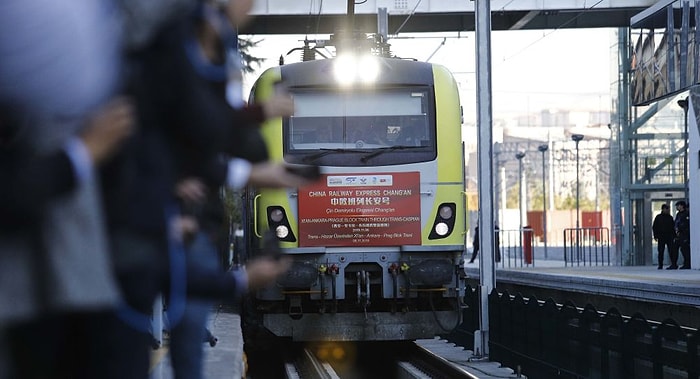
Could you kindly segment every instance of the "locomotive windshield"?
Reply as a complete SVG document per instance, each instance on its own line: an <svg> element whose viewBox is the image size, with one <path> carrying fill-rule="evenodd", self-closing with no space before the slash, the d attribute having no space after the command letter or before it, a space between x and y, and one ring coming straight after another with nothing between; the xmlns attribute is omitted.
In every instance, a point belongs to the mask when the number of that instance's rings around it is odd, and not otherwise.
<svg viewBox="0 0 700 379"><path fill-rule="evenodd" d="M429 160L435 158L435 124L433 120L433 101L427 88L396 88L380 90L355 92L311 91L294 91L295 114L284 122L285 156L287 160L299 163L314 163L338 165L352 165L363 164L372 165L409 163Z"/></svg>

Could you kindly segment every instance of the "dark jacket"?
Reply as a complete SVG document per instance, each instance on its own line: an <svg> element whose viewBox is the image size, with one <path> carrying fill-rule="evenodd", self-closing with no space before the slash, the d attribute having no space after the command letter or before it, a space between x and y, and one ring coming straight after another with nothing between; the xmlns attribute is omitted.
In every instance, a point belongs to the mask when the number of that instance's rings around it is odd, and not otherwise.
<svg viewBox="0 0 700 379"><path fill-rule="evenodd" d="M672 241L675 236L674 221L673 217L669 214L661 212L654 219L652 227L653 235L654 239L657 239L663 241Z"/></svg>
<svg viewBox="0 0 700 379"><path fill-rule="evenodd" d="M51 154L37 155L30 153L30 149L19 141L17 137L23 126L23 121L9 105L1 104L0 109L0 184L0 216L0 232L22 228L38 223L41 212L48 206L49 202L57 198L75 188L76 180L72 164L65 151L61 150Z"/></svg>
<svg viewBox="0 0 700 379"><path fill-rule="evenodd" d="M116 230L124 229L146 236L152 241L166 242L165 215L169 205L175 205L174 190L178 178L202 175L211 189L222 183L226 175L226 165L217 159L224 153L245 157L259 153L264 144L251 144L248 137L258 132L256 127L262 116L262 108L236 111L225 102L223 84L220 91L212 88L212 84L199 76L188 59L183 42L187 39L188 19L181 23L165 28L152 44L143 50L130 55L130 78L127 91L135 98L139 117L139 130L125 149L121 157L103 171L105 198L111 229ZM236 293L237 281L230 275L213 275L208 272L199 272L188 267L187 278L188 294L215 298ZM167 269L168 263L160 256L154 258L161 269ZM207 208L220 203L215 195ZM216 221L218 216L206 214L207 218ZM114 261L118 262L122 259L116 254Z"/></svg>
<svg viewBox="0 0 700 379"><path fill-rule="evenodd" d="M689 242L690 238L690 231L689 212L686 208L686 210L681 211L676 214L675 223L676 238L680 243L684 243Z"/></svg>
<svg viewBox="0 0 700 379"><path fill-rule="evenodd" d="M0 219L0 231L19 228L37 223L41 216L41 212L47 207L50 202L67 193L75 187L75 178L70 160L64 152L59 152L42 157L31 158L0 148L0 183L6 183L0 186L0 214L4 215Z"/></svg>
<svg viewBox="0 0 700 379"><path fill-rule="evenodd" d="M227 153L235 156L248 157L259 153L264 144L250 142L258 131L257 126L262 117L262 111L259 107L243 111L234 109L226 104L223 94L223 85L221 92L212 90L211 84L198 76L188 60L183 44L188 29L186 23L167 27L148 48L138 52L132 52L129 58L130 79L128 83L128 92L135 98L139 117L139 130L123 150L123 154L103 170L103 186L108 218L112 229L125 228L164 237L164 210L169 203L175 203L170 195L179 176L186 172L198 171L203 167L215 167L216 179L205 178L211 181L221 181L225 173L224 167L212 165L219 153Z"/></svg>

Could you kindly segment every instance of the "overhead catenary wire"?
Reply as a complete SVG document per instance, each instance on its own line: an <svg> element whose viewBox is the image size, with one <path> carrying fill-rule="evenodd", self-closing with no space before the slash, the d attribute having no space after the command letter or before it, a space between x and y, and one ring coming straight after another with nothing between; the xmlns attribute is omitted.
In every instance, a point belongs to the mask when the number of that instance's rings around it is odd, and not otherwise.
<svg viewBox="0 0 700 379"><path fill-rule="evenodd" d="M514 0L510 0L509 2L502 6L500 10L503 11L505 11L505 8L510 5L510 4L514 2Z"/></svg>
<svg viewBox="0 0 700 379"><path fill-rule="evenodd" d="M320 25L320 21L323 7L323 0L320 0L319 7L319 9L317 15L316 25L315 34L318 34Z"/></svg>
<svg viewBox="0 0 700 379"><path fill-rule="evenodd" d="M603 0L598 0L597 2L589 7L585 8L582 12L578 13L574 16L567 20L538 39L532 42L515 53L503 59L501 63L505 62L519 55L524 52L531 47L543 40L550 35L554 33L560 29L570 24L603 2Z"/></svg>
<svg viewBox="0 0 700 379"><path fill-rule="evenodd" d="M415 12L417 8L420 4L422 0L418 0L416 4L412 10L408 15L401 25L399 27L394 34L394 35L398 35L401 30L412 16Z"/></svg>
<svg viewBox="0 0 700 379"><path fill-rule="evenodd" d="M506 62L514 58L523 53L533 46L540 42L554 33L570 24L602 3L605 0L599 0L587 7L584 5L584 10L565 21L536 40L528 44L514 53L502 59L500 63ZM398 35L414 14L422 2L422 0L418 0L411 11L390 38L406 38L404 37L398 37ZM319 32L323 6L323 0L320 0L316 16L315 35ZM309 15L311 17L316 0L310 0ZM501 11L505 11L507 7L516 0L511 0L499 8ZM353 3L356 5L364 4L368 0L364 0ZM449 37L442 37L444 42L436 49L439 50L445 42L445 38L455 38L451 36ZM440 37L408 37L411 38L442 38ZM307 31L311 26L307 25ZM460 35L456 38L462 38ZM435 54L435 51L430 57Z"/></svg>
<svg viewBox="0 0 700 379"><path fill-rule="evenodd" d="M516 53L502 59L501 63L505 62L521 54L531 47L535 45L558 30L563 28L570 24L603 2L603 0L599 0L587 8L584 2L584 10L581 12L570 18L538 39L532 42L516 52ZM399 33L409 20L415 13L422 0L419 0L403 22L392 36L391 38L403 38L398 36ZM515 0L511 0L500 8L502 12Z"/></svg>
<svg viewBox="0 0 700 379"><path fill-rule="evenodd" d="M429 62L434 55L444 46L447 38L443 38L442 42L440 44L433 52L425 61L425 62Z"/></svg>
<svg viewBox="0 0 700 379"><path fill-rule="evenodd" d="M314 34L318 34L320 26L320 22L323 6L323 0L320 0L319 3L318 12L315 13L316 22ZM309 5L308 19L306 27L307 31L307 35L308 37L312 16L314 15L313 11L316 0L310 0Z"/></svg>

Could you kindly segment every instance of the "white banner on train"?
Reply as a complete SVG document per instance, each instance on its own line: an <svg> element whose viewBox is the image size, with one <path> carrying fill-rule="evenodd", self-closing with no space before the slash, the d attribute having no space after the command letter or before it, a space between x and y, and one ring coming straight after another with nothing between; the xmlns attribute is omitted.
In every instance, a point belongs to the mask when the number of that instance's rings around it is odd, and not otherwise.
<svg viewBox="0 0 700 379"><path fill-rule="evenodd" d="M393 175L345 175L343 176L327 176L327 186L330 187L365 186L393 186Z"/></svg>

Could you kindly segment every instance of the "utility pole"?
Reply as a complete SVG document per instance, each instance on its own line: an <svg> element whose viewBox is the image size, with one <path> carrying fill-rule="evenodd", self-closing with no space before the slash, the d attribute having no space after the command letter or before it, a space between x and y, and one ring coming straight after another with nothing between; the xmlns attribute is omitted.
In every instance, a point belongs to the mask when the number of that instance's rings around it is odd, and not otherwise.
<svg viewBox="0 0 700 379"><path fill-rule="evenodd" d="M515 154L516 159L518 159L519 167L518 175L519 197L519 226L522 230L524 223L524 214L523 199L526 192L525 186L523 182L523 172L522 159L526 156L525 152L519 152Z"/></svg>
<svg viewBox="0 0 700 379"><path fill-rule="evenodd" d="M519 229L518 233L519 237L520 255L522 258L523 254L523 233L525 208L523 204L524 197L526 196L526 190L525 186L523 182L523 170L522 161L525 156L525 152L519 152L514 155L518 161L519 165L518 177L519 195L518 197L519 201Z"/></svg>
<svg viewBox="0 0 700 379"><path fill-rule="evenodd" d="M545 154L548 149L548 144L542 144L538 146L538 150L542 153L542 172L543 210L542 220L543 224L543 233L544 251L544 255L545 261L548 257L547 244L547 212L546 189L546 182L545 159Z"/></svg>
<svg viewBox="0 0 700 379"><path fill-rule="evenodd" d="M579 166L579 142L585 138L582 134L572 134L571 139L575 142L576 150L576 243L577 259L581 259L581 240L580 217L580 189Z"/></svg>
<svg viewBox="0 0 700 379"><path fill-rule="evenodd" d="M479 200L479 235L482 251L480 262L479 309L479 328L474 335L474 355L489 356L489 320L488 297L490 293L495 287L496 282L495 275L494 254L495 242L493 230L494 223L493 196L493 154L492 115L491 50L491 19L490 0L476 0L476 42L475 46L476 64L478 148Z"/></svg>

